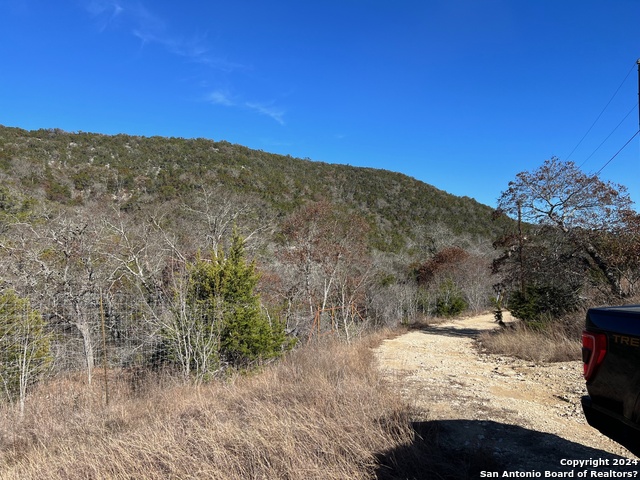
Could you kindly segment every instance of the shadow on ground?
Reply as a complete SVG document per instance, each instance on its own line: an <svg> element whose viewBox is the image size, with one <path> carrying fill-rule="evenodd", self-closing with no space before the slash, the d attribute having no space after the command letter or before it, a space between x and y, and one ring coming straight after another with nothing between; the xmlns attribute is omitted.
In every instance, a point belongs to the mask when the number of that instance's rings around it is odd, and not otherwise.
<svg viewBox="0 0 640 480"><path fill-rule="evenodd" d="M413 443L382 453L378 455L379 466L375 477L380 480L419 479L438 479L457 480L508 476L505 472L518 476L518 472L535 472L534 476L540 478L559 477L558 472L566 472L564 476L579 478L577 473L587 471L586 478L598 477L590 472L636 472L640 466L627 466L614 464L624 462L624 458L570 441L554 435L491 421L457 420L417 422L413 424L415 435ZM585 460L590 459L598 460L604 465L575 467L563 465L568 460ZM631 474L626 478L640 478L640 474ZM557 475L546 475L545 472L553 472ZM608 473L607 477L617 477Z"/></svg>
<svg viewBox="0 0 640 480"><path fill-rule="evenodd" d="M434 334L458 338L476 338L479 334L483 332L488 331L488 329L463 328L449 327L427 326L420 329L423 333Z"/></svg>

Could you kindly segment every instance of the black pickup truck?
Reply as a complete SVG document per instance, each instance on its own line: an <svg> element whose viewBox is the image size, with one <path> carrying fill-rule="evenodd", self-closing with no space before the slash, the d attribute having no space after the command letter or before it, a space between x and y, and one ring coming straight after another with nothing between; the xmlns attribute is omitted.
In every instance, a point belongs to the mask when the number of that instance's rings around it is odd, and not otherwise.
<svg viewBox="0 0 640 480"><path fill-rule="evenodd" d="M629 450L640 457L640 305L594 308L587 310L586 325L582 335L582 355L588 396L582 397L582 406L588 423Z"/></svg>

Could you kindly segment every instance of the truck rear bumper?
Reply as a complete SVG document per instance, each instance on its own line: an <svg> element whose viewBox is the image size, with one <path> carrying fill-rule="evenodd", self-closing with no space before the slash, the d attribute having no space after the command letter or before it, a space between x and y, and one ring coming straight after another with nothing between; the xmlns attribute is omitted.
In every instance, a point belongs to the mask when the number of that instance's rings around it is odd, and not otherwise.
<svg viewBox="0 0 640 480"><path fill-rule="evenodd" d="M592 402L591 396L583 396L581 400L582 406L587 422L603 434L625 447L635 455L640 457L640 427L621 416L606 409Z"/></svg>

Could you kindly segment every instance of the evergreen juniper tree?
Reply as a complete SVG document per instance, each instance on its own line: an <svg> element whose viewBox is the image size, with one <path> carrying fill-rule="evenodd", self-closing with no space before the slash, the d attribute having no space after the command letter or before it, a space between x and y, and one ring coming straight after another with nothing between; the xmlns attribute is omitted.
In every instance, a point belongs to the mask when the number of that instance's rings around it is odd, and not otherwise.
<svg viewBox="0 0 640 480"><path fill-rule="evenodd" d="M235 366L244 366L257 361L276 357L280 355L287 340L284 331L284 326L277 322L272 324L261 310L260 297L255 291L260 277L256 271L255 261L248 263L245 256L244 240L235 230L230 248L226 257L218 260L221 266L219 283L221 296L225 306L223 326L221 336L221 355Z"/></svg>
<svg viewBox="0 0 640 480"><path fill-rule="evenodd" d="M211 251L209 259L199 257L188 268L188 281L182 309L176 309L174 322L178 327L167 331L166 337L173 360L180 364L184 372L204 379L213 372L205 369L218 369L223 362L235 367L244 368L263 360L277 357L290 345L281 322L271 322L261 309L260 297L256 291L259 278L254 262L246 262L244 239L234 230L230 249L225 253L223 249Z"/></svg>

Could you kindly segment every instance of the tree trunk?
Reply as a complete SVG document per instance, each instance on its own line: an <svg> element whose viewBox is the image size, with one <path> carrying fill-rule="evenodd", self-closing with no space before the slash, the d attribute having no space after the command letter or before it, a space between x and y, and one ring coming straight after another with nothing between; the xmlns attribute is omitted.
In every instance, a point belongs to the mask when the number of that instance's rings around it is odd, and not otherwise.
<svg viewBox="0 0 640 480"><path fill-rule="evenodd" d="M626 296L622 289L619 278L612 272L607 263L600 255L597 249L589 242L585 242L583 246L588 255L594 262L598 268L604 275L611 289L612 293L622 298Z"/></svg>
<svg viewBox="0 0 640 480"><path fill-rule="evenodd" d="M573 243L584 249L584 250L595 264L600 271L605 277L610 287L613 294L621 298L626 296L622 290L620 281L615 272L613 272L608 263L600 254L596 247L587 239L583 239L576 235L575 231L570 231L565 225L560 225L562 231L567 234Z"/></svg>
<svg viewBox="0 0 640 480"><path fill-rule="evenodd" d="M94 366L94 353L93 344L91 339L90 328L89 324L85 321L86 322L79 322L74 324L78 329L82 337L88 378L88 383L91 384L92 380L92 374Z"/></svg>

